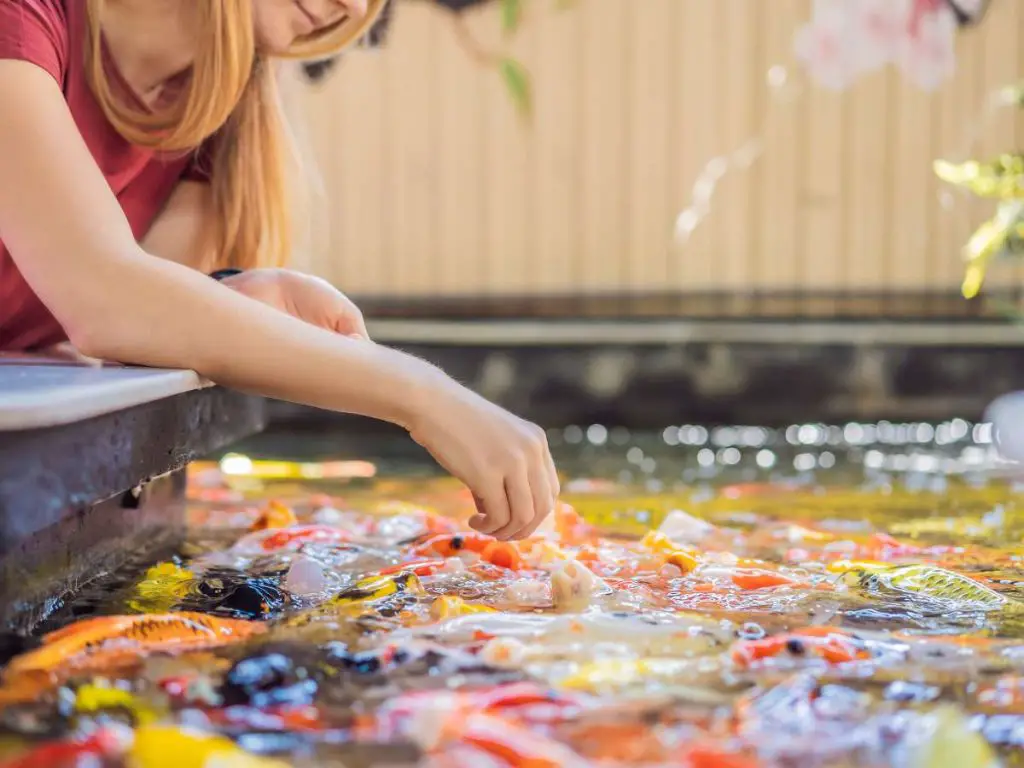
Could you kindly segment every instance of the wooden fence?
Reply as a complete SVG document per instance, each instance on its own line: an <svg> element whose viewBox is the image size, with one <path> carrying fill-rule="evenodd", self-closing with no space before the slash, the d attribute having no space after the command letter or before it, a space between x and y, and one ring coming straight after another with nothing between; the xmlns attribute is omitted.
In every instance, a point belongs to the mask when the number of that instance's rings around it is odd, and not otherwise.
<svg viewBox="0 0 1024 768"><path fill-rule="evenodd" d="M1024 112L985 109L995 88L1016 82L1024 72L1024 1L997 0L987 21L959 39L957 76L934 95L920 93L891 71L873 75L841 95L805 84L792 55L792 33L810 14L810 0L579 0L572 10L555 11L553 2L530 1L528 18L510 48L531 74L536 112L528 125L520 119L497 73L473 60L465 41L487 50L503 50L497 8L466 13L464 28L427 3L402 2L384 50L348 55L324 87L303 88L297 102L323 187L309 258L313 269L355 295L392 297L718 290L809 290L954 289L962 272L959 247L992 207L943 189L930 172L935 157L962 158L969 147L984 156L1024 146ZM707 163L753 140L763 140L763 153L750 168L723 178L707 217L684 245L672 238L676 217L689 203L694 183ZM767 73L775 66L788 72L793 91L768 86ZM1012 266L994 274L994 284L1014 284L1023 276Z"/></svg>

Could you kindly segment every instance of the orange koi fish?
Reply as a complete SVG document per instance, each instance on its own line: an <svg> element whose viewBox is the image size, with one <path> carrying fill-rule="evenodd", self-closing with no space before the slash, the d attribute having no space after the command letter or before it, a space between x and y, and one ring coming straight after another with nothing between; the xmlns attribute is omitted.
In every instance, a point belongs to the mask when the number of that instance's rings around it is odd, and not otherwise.
<svg viewBox="0 0 1024 768"><path fill-rule="evenodd" d="M252 532L238 540L232 548L239 553L256 555L277 552L289 552L296 551L306 544L322 544L331 545L344 544L352 541L353 536L350 531L334 526L319 524L308 524L281 528L269 528Z"/></svg>
<svg viewBox="0 0 1024 768"><path fill-rule="evenodd" d="M499 541L493 537L473 532L446 534L435 536L413 549L412 553L417 556L438 555L445 557L455 557L461 552L471 552L479 555L481 559L494 565L512 570L519 570L523 564L523 559L515 545Z"/></svg>
<svg viewBox="0 0 1024 768"><path fill-rule="evenodd" d="M730 653L733 663L739 668L748 669L767 659L787 656L794 658L816 657L824 660L831 664L840 664L857 660L870 659L870 654L861 648L852 634L832 627L806 627L791 632L772 636L757 640L741 641L734 644Z"/></svg>
<svg viewBox="0 0 1024 768"><path fill-rule="evenodd" d="M255 531L277 528L284 528L297 523L297 518L293 510L282 502L275 500L271 500L264 509L262 509L259 516L252 526L250 530Z"/></svg>
<svg viewBox="0 0 1024 768"><path fill-rule="evenodd" d="M265 631L267 627L259 622L219 618L199 613L179 613L96 617L80 621L44 636L40 647L12 659L5 670L5 676L37 672L54 672L62 670L77 672L99 670L135 661L147 653L178 653L206 649L245 640Z"/></svg>

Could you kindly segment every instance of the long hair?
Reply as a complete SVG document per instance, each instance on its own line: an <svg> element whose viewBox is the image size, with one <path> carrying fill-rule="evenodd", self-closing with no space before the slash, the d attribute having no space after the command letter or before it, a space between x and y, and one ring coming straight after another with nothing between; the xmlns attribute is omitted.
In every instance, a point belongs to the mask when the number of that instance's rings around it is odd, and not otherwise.
<svg viewBox="0 0 1024 768"><path fill-rule="evenodd" d="M173 103L152 112L136 109L111 89L102 43L101 21L105 0L87 0L89 27L86 43L85 71L91 87L108 120L123 137L134 144L164 152L194 151L211 138L212 154L206 160L213 202L210 230L204 233L206 266L246 268L281 265L286 261L292 244L291 207L289 203L289 168L294 157L281 104L273 64L256 51L251 0L189 0L194 4L199 41L185 86ZM302 59L334 54L360 38L373 24L388 0L369 0L367 15L357 22L346 20L298 42L285 57Z"/></svg>

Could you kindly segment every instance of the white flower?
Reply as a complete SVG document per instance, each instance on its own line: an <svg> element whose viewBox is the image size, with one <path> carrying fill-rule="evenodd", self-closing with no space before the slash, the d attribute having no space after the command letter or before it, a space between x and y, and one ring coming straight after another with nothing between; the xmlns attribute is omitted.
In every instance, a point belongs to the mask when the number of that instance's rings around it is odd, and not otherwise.
<svg viewBox="0 0 1024 768"><path fill-rule="evenodd" d="M907 33L907 26L912 10L912 0L860 0L849 5L853 9L850 27L851 43L854 47L860 68L864 72L880 68L896 60L899 54Z"/></svg>
<svg viewBox="0 0 1024 768"><path fill-rule="evenodd" d="M905 36L897 59L904 76L918 87L930 92L936 89L955 72L955 37L958 26L954 15L948 7L944 6L934 12L923 14L918 20L916 30Z"/></svg>
<svg viewBox="0 0 1024 768"><path fill-rule="evenodd" d="M794 39L794 47L797 58L806 68L811 76L822 86L834 90L843 90L853 83L861 72L855 49L850 40L849 29L843 22L843 14L836 12L823 14L817 17L810 23L798 29Z"/></svg>

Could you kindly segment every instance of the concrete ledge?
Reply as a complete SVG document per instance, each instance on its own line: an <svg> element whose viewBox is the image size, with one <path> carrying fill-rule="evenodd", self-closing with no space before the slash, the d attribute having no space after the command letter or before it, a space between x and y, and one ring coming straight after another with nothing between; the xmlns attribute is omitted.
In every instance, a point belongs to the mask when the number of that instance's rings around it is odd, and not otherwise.
<svg viewBox="0 0 1024 768"><path fill-rule="evenodd" d="M42 593L62 594L96 570L151 543L171 540L182 532L184 523L183 484L178 474L190 461L263 429L267 412L263 400L211 386L191 372L6 363L0 366L0 534L0 616L8 618Z"/></svg>
<svg viewBox="0 0 1024 768"><path fill-rule="evenodd" d="M22 358L0 359L0 431L36 429L72 423L211 386L192 371L143 369L122 367L41 364Z"/></svg>

